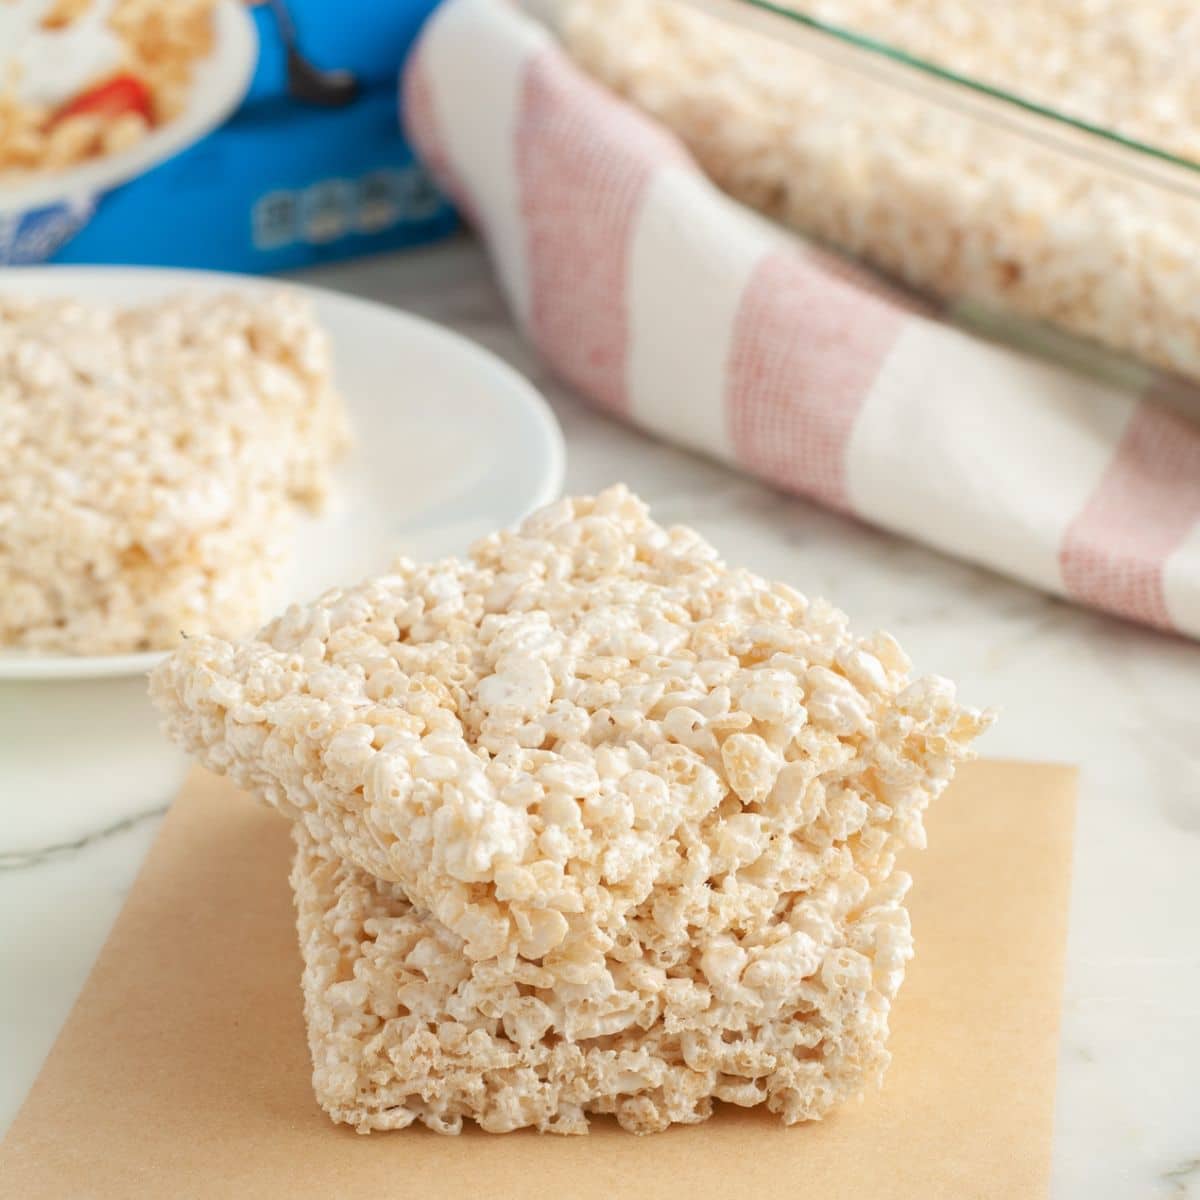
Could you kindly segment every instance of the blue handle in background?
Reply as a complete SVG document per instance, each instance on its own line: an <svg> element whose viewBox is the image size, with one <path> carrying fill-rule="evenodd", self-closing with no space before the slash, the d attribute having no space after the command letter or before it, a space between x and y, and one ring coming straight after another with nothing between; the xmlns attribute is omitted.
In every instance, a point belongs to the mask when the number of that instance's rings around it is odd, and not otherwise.
<svg viewBox="0 0 1200 1200"><path fill-rule="evenodd" d="M351 71L365 88L394 87L398 67L438 0L283 0L296 31L299 49L310 62L322 69ZM257 27L260 44L259 61L245 104L286 95L286 54L272 2L256 3L250 10Z"/></svg>

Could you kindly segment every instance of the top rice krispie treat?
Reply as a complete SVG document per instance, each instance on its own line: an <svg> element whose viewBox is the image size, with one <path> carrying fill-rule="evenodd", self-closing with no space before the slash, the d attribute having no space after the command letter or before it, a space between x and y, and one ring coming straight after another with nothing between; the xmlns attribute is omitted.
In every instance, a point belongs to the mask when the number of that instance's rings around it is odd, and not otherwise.
<svg viewBox="0 0 1200 1200"><path fill-rule="evenodd" d="M183 632L239 635L255 628L278 601L277 586L298 508L318 509L329 491L331 462L347 443L342 405L332 385L329 346L303 299L291 293L174 297L133 309L0 294L0 615L0 647L80 654L116 653L170 647Z"/></svg>
<svg viewBox="0 0 1200 1200"><path fill-rule="evenodd" d="M729 569L694 531L655 525L638 499L618 485L597 496L563 501L476 545L467 561L399 562L392 574L290 610L250 641L190 638L151 678L170 733L206 763L301 822L315 841L380 880L398 883L412 902L461 940L468 960L537 961L574 999L562 1016L572 1037L602 1036L619 1011L630 960L700 955L720 988L774 988L819 957L846 917L891 880L897 850L922 843L922 815L986 721L955 703L953 687L942 679L910 679L908 660L890 636L854 637L838 611L744 570ZM901 969L908 949L903 936L878 962L882 973ZM821 918L794 905L821 895Z"/></svg>

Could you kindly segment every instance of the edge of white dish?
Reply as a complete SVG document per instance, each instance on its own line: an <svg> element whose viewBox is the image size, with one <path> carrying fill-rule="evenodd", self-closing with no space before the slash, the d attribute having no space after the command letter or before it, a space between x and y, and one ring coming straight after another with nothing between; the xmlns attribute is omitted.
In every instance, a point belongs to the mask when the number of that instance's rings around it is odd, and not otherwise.
<svg viewBox="0 0 1200 1200"><path fill-rule="evenodd" d="M76 656L46 656L9 651L0 653L0 681L29 681L118 677L147 673L166 657L169 651L158 650L118 655Z"/></svg>

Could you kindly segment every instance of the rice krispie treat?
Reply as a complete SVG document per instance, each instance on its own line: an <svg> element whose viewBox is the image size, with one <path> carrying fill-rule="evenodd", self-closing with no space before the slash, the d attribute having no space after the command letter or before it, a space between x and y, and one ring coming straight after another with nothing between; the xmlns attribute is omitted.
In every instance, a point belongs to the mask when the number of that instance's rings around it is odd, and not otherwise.
<svg viewBox="0 0 1200 1200"><path fill-rule="evenodd" d="M463 1114L491 1123L581 1128L581 1113L614 1111L632 1129L703 1118L712 1095L767 1102L789 1122L818 1116L883 1070L888 1007L911 949L896 851L922 842L922 815L987 719L958 706L945 680L909 680L907 659L888 635L854 638L837 610L723 563L693 530L659 527L624 487L561 502L478 544L467 561L399 562L393 574L292 609L248 643L192 638L154 673L150 686L172 733L202 760L296 820L303 832L297 880L306 939L339 888L372 906L410 903L444 948L467 976L535 998L558 1057L515 1057L522 1089L542 1080L524 1118L478 1077L468 1103L455 1061L399 1114L386 1112L417 1078L371 1066L400 967L381 947L383 981L369 982L376 954L349 925L334 988L309 960L308 998L320 1098L335 1116L370 1128L408 1122L414 1112L450 1126ZM626 1089L619 1071L600 1083L581 1055L614 1039L652 1073ZM764 1087L765 1064L792 1035L812 1041ZM740 1072L732 1046L751 1029L762 1036ZM320 1015L345 993L346 1027ZM483 1051L500 1034L491 1026L470 1043ZM361 1007L366 993L382 997L379 1012Z"/></svg>
<svg viewBox="0 0 1200 1200"><path fill-rule="evenodd" d="M0 624L0 647L87 655L170 647L183 632L241 635L255 628L278 601L276 592L298 509L318 509L329 491L331 462L347 443L342 404L332 385L329 346L303 298L282 292L204 297L182 295L133 309L0 294Z"/></svg>
<svg viewBox="0 0 1200 1200"><path fill-rule="evenodd" d="M292 878L304 966L303 992L316 1098L332 1118L365 1132L404 1128L417 1121L438 1132L458 1134L466 1117L492 1133L532 1126L544 1132L586 1133L589 1114L612 1113L623 1127L638 1134L707 1119L715 1099L744 1106L765 1104L787 1123L818 1117L880 1076L886 1064L888 1005L904 972L882 966L882 958L902 963L909 953L908 917L901 903L906 880L898 877L839 916L833 942L797 956L787 938L749 951L741 980L697 945L665 966L653 953L623 959L618 985L629 1006L602 1034L584 1038L572 1032L572 1012L590 989L566 982L534 960L470 959L461 939L412 904L398 885L384 882L339 859L298 825ZM791 907L794 921L829 922L828 898L817 892Z"/></svg>

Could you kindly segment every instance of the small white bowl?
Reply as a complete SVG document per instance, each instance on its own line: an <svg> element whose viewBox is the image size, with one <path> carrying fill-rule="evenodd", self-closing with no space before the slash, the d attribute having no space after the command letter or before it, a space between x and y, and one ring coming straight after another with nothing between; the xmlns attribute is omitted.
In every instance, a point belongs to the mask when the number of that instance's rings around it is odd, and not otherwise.
<svg viewBox="0 0 1200 1200"><path fill-rule="evenodd" d="M545 401L528 382L497 358L456 334L392 308L315 288L206 272L50 267L0 273L0 288L134 304L180 289L200 292L284 286L307 293L332 341L337 381L349 410L356 445L341 468L333 511L301 525L284 601L302 600L384 570L398 553L420 558L460 552L477 538L518 520L558 496L565 462L561 433ZM54 657L0 652L0 856L23 855L77 840L168 802L187 768L183 757L163 739L146 692L146 676L162 653L93 657Z"/></svg>

